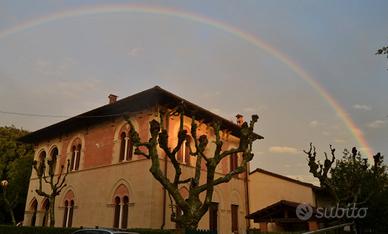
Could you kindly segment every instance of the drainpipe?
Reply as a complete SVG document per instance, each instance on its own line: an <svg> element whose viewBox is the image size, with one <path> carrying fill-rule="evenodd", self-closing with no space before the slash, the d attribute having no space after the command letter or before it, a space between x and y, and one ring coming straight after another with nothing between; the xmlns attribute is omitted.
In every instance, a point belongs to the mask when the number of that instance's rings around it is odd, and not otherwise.
<svg viewBox="0 0 388 234"><path fill-rule="evenodd" d="M167 194L166 188L163 187L163 207L162 222L161 229L163 230L166 223L166 198ZM167 110L165 118L165 125L168 135L169 133L169 113ZM164 167L165 176L167 177L168 160L167 155L164 155L165 160Z"/></svg>
<svg viewBox="0 0 388 234"><path fill-rule="evenodd" d="M248 173L249 169L249 165L248 164L245 172L246 173L245 180L245 186L246 202L246 212L247 214L245 215L249 215L250 214L250 210L249 193L249 186L248 182L249 172ZM246 218L247 230L250 229L250 219Z"/></svg>

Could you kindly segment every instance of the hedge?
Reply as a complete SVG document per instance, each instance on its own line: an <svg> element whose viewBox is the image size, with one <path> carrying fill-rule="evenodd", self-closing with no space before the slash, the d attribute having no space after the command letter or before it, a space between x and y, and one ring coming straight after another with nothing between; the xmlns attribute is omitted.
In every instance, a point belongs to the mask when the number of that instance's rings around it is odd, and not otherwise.
<svg viewBox="0 0 388 234"><path fill-rule="evenodd" d="M0 225L0 234L70 234L75 231L81 229L79 228L61 228L57 227L53 228L47 227L28 227L30 226L19 227L8 225ZM132 228L127 230L130 232L136 232L140 234L176 234L176 230L160 230L156 229L138 228ZM188 231L187 233L199 234L203 233L204 234L214 233L214 232L203 230L198 230L196 231ZM270 233L273 234L277 234L275 233Z"/></svg>
<svg viewBox="0 0 388 234"><path fill-rule="evenodd" d="M153 229L137 228L135 228L131 229L133 228L127 230L130 232L136 232L140 234L175 234L175 231L173 230L163 230Z"/></svg>
<svg viewBox="0 0 388 234"><path fill-rule="evenodd" d="M258 229L249 229L247 233L250 234L300 234L304 232L260 232L260 230Z"/></svg>
<svg viewBox="0 0 388 234"><path fill-rule="evenodd" d="M23 227L19 227L7 225L0 225L0 234L70 234L75 231L79 229L80 228L60 228L40 227L29 227L27 226Z"/></svg>
<svg viewBox="0 0 388 234"><path fill-rule="evenodd" d="M8 225L0 225L0 234L70 234L75 231L81 229L79 228L63 228L37 227L28 227L30 226L19 227ZM128 231L134 232L138 232L140 234L174 234L175 232L171 230L166 230L146 229L138 228L136 229L129 229Z"/></svg>

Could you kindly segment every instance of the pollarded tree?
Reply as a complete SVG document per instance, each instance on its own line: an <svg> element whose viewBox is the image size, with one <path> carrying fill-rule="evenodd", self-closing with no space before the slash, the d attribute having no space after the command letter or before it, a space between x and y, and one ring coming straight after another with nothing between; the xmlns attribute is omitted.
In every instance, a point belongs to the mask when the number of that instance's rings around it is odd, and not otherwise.
<svg viewBox="0 0 388 234"><path fill-rule="evenodd" d="M60 193L66 185L65 183L67 175L69 172L69 160L67 163L66 171L64 171L64 165L61 165L60 171L58 175L55 175L56 161L56 156L48 159L43 158L39 161L34 160L33 164L33 168L34 168L37 174L39 181L39 188L35 190L38 195L47 198L49 203L49 213L50 227L54 227L55 223L55 214L54 210L55 206L55 199ZM45 192L43 188L43 182L49 185L49 191ZM48 175L46 175L46 163L48 168Z"/></svg>
<svg viewBox="0 0 388 234"><path fill-rule="evenodd" d="M365 203L373 196L384 188L387 184L387 174L386 167L383 163L383 156L379 153L373 156L374 162L372 166L370 166L366 158L362 158L360 152L354 146L351 152L345 149L342 158L336 160L335 154L335 150L330 144L330 151L331 159L329 159L327 154L325 151L325 159L323 165L317 158L316 148L311 144L308 151L304 151L308 157L308 164L310 171L314 177L318 178L322 187L330 192L336 201L343 204L354 203Z"/></svg>
<svg viewBox="0 0 388 234"><path fill-rule="evenodd" d="M373 165L369 164L367 159L362 157L359 151L353 146L351 152L345 149L342 158L336 159L335 154L335 150L330 144L330 150L331 160L325 152L325 161L322 164L317 158L317 151L311 143L308 151L304 151L308 157L308 166L313 176L319 179L321 187L330 193L334 199L341 207L345 207L349 204L354 204L358 207L368 207L368 213L367 218L356 222L359 226L367 227L376 231L383 227L386 232L388 228L387 225L383 226L376 226L375 223L387 223L388 206L385 195L388 193L388 177L387 168L383 163L383 156L379 153L373 156ZM383 211L380 210L383 206Z"/></svg>
<svg viewBox="0 0 388 234"><path fill-rule="evenodd" d="M377 55L381 55L386 56L387 59L388 57L388 46L383 46L383 47L377 50L375 54Z"/></svg>
<svg viewBox="0 0 388 234"><path fill-rule="evenodd" d="M190 135L184 128L184 115L185 109L183 104L172 111L159 111L159 121L153 120L149 122L151 138L147 142L142 142L129 117L126 118L130 126L130 136L135 148L135 154L143 155L152 161L150 171L156 180L164 187L175 202L176 206L172 206L173 213L170 219L180 227L182 232L186 229L196 229L200 220L208 210L211 203L215 186L228 182L236 175L246 171L248 162L253 159L252 146L253 142L261 137L254 133L254 126L258 119L258 115L253 115L250 123L244 122L241 127L240 132L240 139L238 147L232 148L228 150L222 150L223 142L220 135L221 125L218 121L210 124L214 131L215 139L215 149L211 156L205 152L209 142L207 135L197 136L198 124L194 116L192 117ZM194 175L189 178L182 178L182 172L181 165L178 161L176 155L184 143L189 150L189 155L196 158ZM235 169L223 176L215 176L216 168L223 159L231 156L237 153L242 153L242 159ZM172 148L168 145L169 137L164 121L172 115L180 116L179 130L177 134L177 144ZM168 178L163 172L160 167L160 161L159 148L171 162L175 170L175 174L173 178ZM187 184L189 188L187 200L179 193L179 185ZM206 182L201 184L200 180L202 173L206 173ZM206 165L206 170L200 170L203 160ZM204 193L204 199L200 199L201 193ZM193 142L194 147L192 149L189 142Z"/></svg>
<svg viewBox="0 0 388 234"><path fill-rule="evenodd" d="M386 55L388 59L388 46L385 46L381 48L376 51L376 55Z"/></svg>

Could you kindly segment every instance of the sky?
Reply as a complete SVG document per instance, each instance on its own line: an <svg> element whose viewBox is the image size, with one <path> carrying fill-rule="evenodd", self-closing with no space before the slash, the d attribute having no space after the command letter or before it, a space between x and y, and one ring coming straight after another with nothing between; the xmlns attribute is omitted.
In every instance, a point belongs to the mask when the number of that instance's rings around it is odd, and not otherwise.
<svg viewBox="0 0 388 234"><path fill-rule="evenodd" d="M23 1L1 0L0 8L0 125L12 125L33 131L108 103L108 94L115 94L122 98L157 85L232 121L237 113L243 114L247 120L256 112L260 117L255 131L266 138L254 145L255 158L251 164L251 169L258 167L304 181L317 183L308 172L306 156L303 152L312 141L316 145L320 156L329 151L330 143L337 149L337 157L341 157L343 149L355 146L361 149L364 156L377 152L388 153L388 140L388 59L374 54L377 49L388 44L388 28L387 1L313 1L309 0L287 1L231 1L108 1L73 1L51 0ZM8 114L4 112L48 115L52 117Z"/></svg>

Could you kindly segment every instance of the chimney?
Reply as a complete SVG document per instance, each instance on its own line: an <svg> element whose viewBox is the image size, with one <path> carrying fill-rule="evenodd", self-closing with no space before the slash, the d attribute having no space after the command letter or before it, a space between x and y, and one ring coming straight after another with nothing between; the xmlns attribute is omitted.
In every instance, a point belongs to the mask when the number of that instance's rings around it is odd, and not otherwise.
<svg viewBox="0 0 388 234"><path fill-rule="evenodd" d="M109 100L109 104L112 104L116 102L118 97L117 95L111 94L108 96Z"/></svg>
<svg viewBox="0 0 388 234"><path fill-rule="evenodd" d="M242 126L242 125L244 122L244 116L240 114L237 114L236 117L236 122L238 126Z"/></svg>

